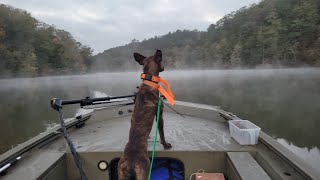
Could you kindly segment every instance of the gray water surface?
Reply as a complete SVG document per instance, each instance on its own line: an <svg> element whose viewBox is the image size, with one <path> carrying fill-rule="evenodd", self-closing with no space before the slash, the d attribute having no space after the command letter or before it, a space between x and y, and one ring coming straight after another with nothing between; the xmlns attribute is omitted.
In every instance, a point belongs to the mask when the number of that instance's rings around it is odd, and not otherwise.
<svg viewBox="0 0 320 180"><path fill-rule="evenodd" d="M243 119L247 119L259 126L267 133L297 154L320 172L320 132L320 120L319 116L320 110L320 69L279 69L277 70L216 70L194 71L175 71L165 72L161 74L170 84L177 100L221 106L222 109L232 112ZM0 144L0 154L22 142L33 137L58 122L58 114L50 107L49 102L52 97L58 97L64 99L78 99L86 96L97 97L109 95L128 95L136 91L136 86L140 84L140 72L129 72L125 73L104 73L76 76L67 76L0 80ZM73 117L79 109L78 105L64 108L67 117Z"/></svg>

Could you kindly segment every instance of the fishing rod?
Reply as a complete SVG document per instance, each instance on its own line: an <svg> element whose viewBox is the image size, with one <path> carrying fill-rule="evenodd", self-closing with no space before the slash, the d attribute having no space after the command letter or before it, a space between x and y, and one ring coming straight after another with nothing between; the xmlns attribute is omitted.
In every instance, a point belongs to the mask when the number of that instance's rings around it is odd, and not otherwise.
<svg viewBox="0 0 320 180"><path fill-rule="evenodd" d="M17 163L21 158L21 156L17 156L19 157L15 157L15 158L11 160L6 164L0 168L0 175L2 176L6 174L6 170Z"/></svg>

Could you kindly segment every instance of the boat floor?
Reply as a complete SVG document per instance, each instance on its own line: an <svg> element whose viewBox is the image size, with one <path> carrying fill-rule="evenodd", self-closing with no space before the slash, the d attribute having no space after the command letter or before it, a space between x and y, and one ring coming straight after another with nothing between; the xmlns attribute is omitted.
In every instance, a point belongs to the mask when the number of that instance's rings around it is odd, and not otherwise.
<svg viewBox="0 0 320 180"><path fill-rule="evenodd" d="M172 147L171 151L242 151L254 148L253 146L241 146L230 137L228 126L225 124L228 122L222 122L194 117L188 116L183 117L177 114L166 112L164 114L164 129L167 142L172 143ZM126 116L107 121L105 121L94 123L77 130L74 130L71 134L71 138L79 152L113 151L123 151L128 139L131 116ZM150 138L148 142L149 146L148 149L151 150L153 146L154 136L154 127L150 134ZM156 150L165 150L158 141ZM159 141L159 135L157 140Z"/></svg>

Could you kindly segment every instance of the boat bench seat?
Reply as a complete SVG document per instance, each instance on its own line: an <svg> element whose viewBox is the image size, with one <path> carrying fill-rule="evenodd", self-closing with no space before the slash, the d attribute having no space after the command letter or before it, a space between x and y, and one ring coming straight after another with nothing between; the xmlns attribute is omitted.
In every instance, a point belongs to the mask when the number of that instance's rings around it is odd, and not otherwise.
<svg viewBox="0 0 320 180"><path fill-rule="evenodd" d="M272 180L252 156L247 152L227 152L227 171L228 177L232 179L249 180L258 180L256 179L263 180Z"/></svg>

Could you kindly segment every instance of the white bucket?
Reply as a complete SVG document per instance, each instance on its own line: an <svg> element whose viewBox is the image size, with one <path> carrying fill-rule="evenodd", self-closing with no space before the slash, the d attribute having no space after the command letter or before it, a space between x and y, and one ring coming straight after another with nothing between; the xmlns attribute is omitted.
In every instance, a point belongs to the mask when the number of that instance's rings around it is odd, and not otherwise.
<svg viewBox="0 0 320 180"><path fill-rule="evenodd" d="M232 138L234 138L239 144L244 145L254 145L258 143L259 131L260 133L261 128L259 127L247 120L230 120L229 123L230 134Z"/></svg>

